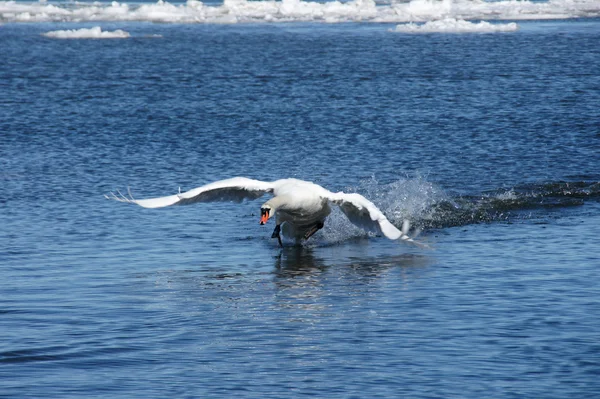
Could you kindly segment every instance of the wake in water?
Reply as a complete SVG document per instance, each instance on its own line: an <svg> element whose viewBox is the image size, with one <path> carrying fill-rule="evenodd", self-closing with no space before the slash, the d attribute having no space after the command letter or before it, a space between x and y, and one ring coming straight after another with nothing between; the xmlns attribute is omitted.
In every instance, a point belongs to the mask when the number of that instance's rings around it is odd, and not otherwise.
<svg viewBox="0 0 600 399"><path fill-rule="evenodd" d="M547 211L583 205L585 201L600 201L600 182L579 181L575 182L550 182L518 185L511 189L500 189L486 192L476 195L451 196L440 187L421 178L400 180L387 184L381 184L374 178L362 182L359 186L348 188L367 196L378 206L394 225L401 226L404 220L410 220L412 230L408 235L413 235L422 230L437 229L483 223L547 217ZM327 242L340 242L356 237L363 237L365 233L351 224L341 213L333 212L324 228L323 237Z"/></svg>
<svg viewBox="0 0 600 399"><path fill-rule="evenodd" d="M44 0L39 2L0 1L0 22L56 22L143 21L169 23L211 23L302 22L323 22L327 23L350 22L399 23L434 21L450 18L460 20L536 20L595 17L600 16L600 2L593 0L515 1L429 0L414 0L407 2L392 1L383 4L372 0L330 1L320 2L296 0L272 1L225 0L222 4L205 4L201 1L189 0L184 4L173 4L160 0L156 3L82 2L48 2Z"/></svg>
<svg viewBox="0 0 600 399"><path fill-rule="evenodd" d="M466 225L476 223L499 221L509 221L518 219L545 218L548 211L557 209L583 205L586 200L600 200L600 182L579 182L554 182L520 185L508 190L498 190L471 196L463 196L445 199L436 203L425 213L421 217L419 223L425 228L440 228Z"/></svg>

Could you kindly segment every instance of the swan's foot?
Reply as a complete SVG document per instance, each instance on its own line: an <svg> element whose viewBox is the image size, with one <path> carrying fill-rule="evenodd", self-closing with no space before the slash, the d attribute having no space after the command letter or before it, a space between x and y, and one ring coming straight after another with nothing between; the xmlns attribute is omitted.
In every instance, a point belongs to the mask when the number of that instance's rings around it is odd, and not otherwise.
<svg viewBox="0 0 600 399"><path fill-rule="evenodd" d="M281 228L280 225L276 225L276 226L272 234L271 238L277 238L279 243L280 247L283 247L282 241L280 235Z"/></svg>
<svg viewBox="0 0 600 399"><path fill-rule="evenodd" d="M319 230L323 228L324 227L324 223L320 221L314 225L305 233L304 238L307 240Z"/></svg>

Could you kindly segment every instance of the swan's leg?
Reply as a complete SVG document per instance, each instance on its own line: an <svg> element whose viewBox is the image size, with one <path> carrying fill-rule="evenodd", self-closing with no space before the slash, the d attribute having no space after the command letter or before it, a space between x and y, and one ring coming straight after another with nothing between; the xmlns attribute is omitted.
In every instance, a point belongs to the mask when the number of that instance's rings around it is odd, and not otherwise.
<svg viewBox="0 0 600 399"><path fill-rule="evenodd" d="M272 234L271 238L275 238L280 235L280 232L281 228L279 224L277 224Z"/></svg>
<svg viewBox="0 0 600 399"><path fill-rule="evenodd" d="M324 224L321 220L314 225L305 233L304 238L307 239L308 239L318 231L324 227Z"/></svg>
<svg viewBox="0 0 600 399"><path fill-rule="evenodd" d="M271 238L277 238L279 243L280 247L283 247L282 241L280 236L280 232L281 228L279 224L277 224L272 234Z"/></svg>

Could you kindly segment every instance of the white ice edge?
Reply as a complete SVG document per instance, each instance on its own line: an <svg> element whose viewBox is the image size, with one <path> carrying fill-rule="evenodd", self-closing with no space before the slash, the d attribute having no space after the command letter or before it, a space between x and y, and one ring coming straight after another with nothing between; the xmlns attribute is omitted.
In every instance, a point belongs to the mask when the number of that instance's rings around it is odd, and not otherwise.
<svg viewBox="0 0 600 399"><path fill-rule="evenodd" d="M518 25L514 22L510 23L491 23L483 21L477 23L467 21L460 19L446 18L441 20L429 21L423 24L416 24L412 22L398 25L390 31L405 33L483 33L506 32L513 32L519 29Z"/></svg>
<svg viewBox="0 0 600 399"><path fill-rule="evenodd" d="M97 27L68 30L57 30L44 33L43 36L58 39L105 39L128 38L131 36L128 32L118 29L114 31L102 31L101 26L95 26Z"/></svg>
<svg viewBox="0 0 600 399"><path fill-rule="evenodd" d="M358 22L395 23L424 22L452 18L458 20L536 20L593 17L600 17L600 0L551 0L543 2L508 0L494 1L472 0L417 0L386 4L376 4L374 0L353 0L345 2L335 1L318 2L298 0L265 0L259 1L237 0L224 0L223 4L208 5L196 0L189 0L183 4L172 4L161 0L156 3L134 3L104 2L82 3L69 1L50 3L45 1L35 2L0 1L0 22L55 22L142 21L172 23L300 22Z"/></svg>

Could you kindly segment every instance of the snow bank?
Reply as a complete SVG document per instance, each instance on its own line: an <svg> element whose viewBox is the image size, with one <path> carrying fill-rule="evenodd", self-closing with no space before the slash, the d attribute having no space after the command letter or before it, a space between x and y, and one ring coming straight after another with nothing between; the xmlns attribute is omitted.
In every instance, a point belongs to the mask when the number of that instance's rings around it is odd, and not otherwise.
<svg viewBox="0 0 600 399"><path fill-rule="evenodd" d="M510 0L489 1L475 0L422 0L377 2L373 0L355 0L345 1L331 0L322 2L301 0L226 0L221 4L206 4L196 0L190 0L182 4L173 4L160 0L156 3L82 2L64 1L49 3L45 1L33 2L0 1L0 22L54 22L143 21L169 23L218 23L311 22L380 22L397 23L436 21L448 18L459 20L528 20L600 17L600 0L554 0L544 1Z"/></svg>

